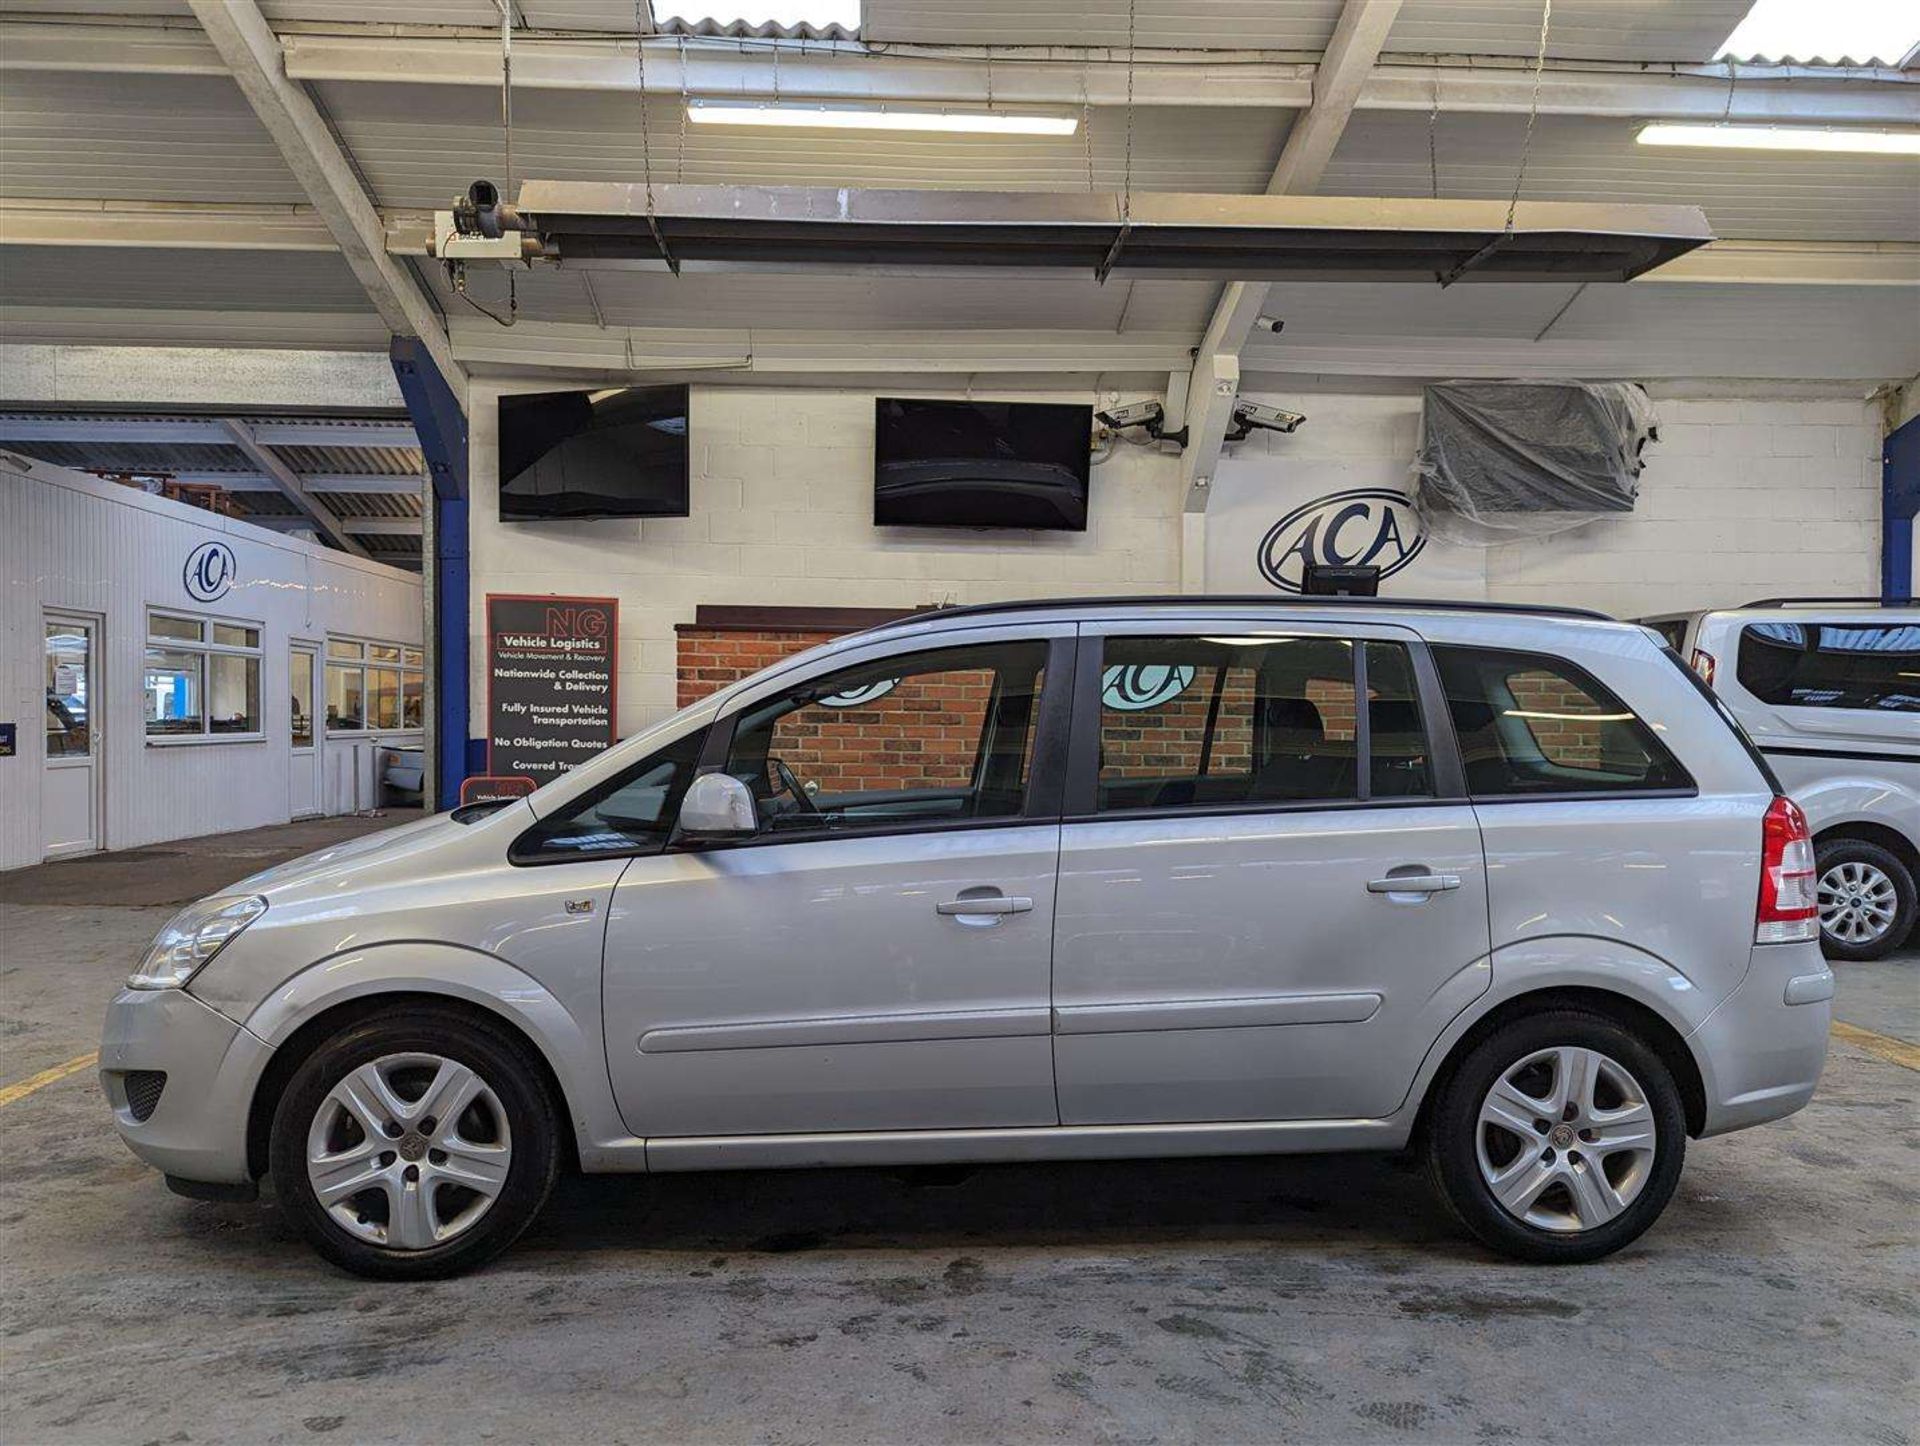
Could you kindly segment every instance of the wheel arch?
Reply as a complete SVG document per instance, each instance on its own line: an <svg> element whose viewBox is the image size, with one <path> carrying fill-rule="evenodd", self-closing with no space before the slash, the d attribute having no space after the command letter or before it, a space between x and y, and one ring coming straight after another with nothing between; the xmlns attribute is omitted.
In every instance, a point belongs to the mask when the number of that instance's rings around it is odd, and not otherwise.
<svg viewBox="0 0 1920 1446"><path fill-rule="evenodd" d="M249 1107L246 1131L247 1169L255 1180L267 1173L273 1115L293 1075L329 1038L358 1023L408 1008L428 1008L504 1031L518 1044L536 1071L556 1111L563 1119L570 1116L568 1095L550 1058L531 1034L509 1015L454 994L417 990L360 994L336 1002L303 1021L274 1051L255 1086ZM573 1130L562 1130L559 1145L563 1153L563 1169L578 1170L579 1156Z"/></svg>
<svg viewBox="0 0 1920 1446"><path fill-rule="evenodd" d="M1920 846L1899 829L1878 820L1856 818L1843 820L1824 825L1813 838L1816 849L1836 841L1849 840L1871 843L1884 848L1902 862L1916 883L1920 885Z"/></svg>
<svg viewBox="0 0 1920 1446"><path fill-rule="evenodd" d="M1426 1085L1413 1126L1413 1139L1424 1139L1434 1102L1466 1056L1494 1032L1518 1019L1553 1010L1574 1009L1606 1017L1644 1040L1667 1067L1680 1091L1689 1136L1698 1138L1705 1127L1707 1111L1706 1082L1691 1048L1675 1025L1653 1008L1619 992L1600 987L1557 985L1528 991L1505 998L1482 1014L1454 1041Z"/></svg>

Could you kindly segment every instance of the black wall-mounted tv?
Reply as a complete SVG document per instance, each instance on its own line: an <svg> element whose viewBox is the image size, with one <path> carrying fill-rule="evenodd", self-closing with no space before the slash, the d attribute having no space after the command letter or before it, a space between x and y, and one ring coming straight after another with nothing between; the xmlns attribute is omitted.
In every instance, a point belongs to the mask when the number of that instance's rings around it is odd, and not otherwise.
<svg viewBox="0 0 1920 1446"><path fill-rule="evenodd" d="M500 465L499 516L502 521L681 516L689 514L688 388L684 385L595 391L568 391L501 396L498 409Z"/></svg>
<svg viewBox="0 0 1920 1446"><path fill-rule="evenodd" d="M1083 530L1087 527L1092 409L1087 405L877 398L875 525Z"/></svg>

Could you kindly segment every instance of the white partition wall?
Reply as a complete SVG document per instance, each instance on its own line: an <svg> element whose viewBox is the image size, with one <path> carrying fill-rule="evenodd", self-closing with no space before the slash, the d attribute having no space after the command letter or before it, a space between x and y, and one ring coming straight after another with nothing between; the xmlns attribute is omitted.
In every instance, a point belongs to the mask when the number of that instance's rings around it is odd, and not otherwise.
<svg viewBox="0 0 1920 1446"><path fill-rule="evenodd" d="M419 576L114 484L0 451L0 741L11 724L13 752L0 748L0 868L20 867L46 858L260 826L381 803L382 753L422 741L422 586Z"/></svg>

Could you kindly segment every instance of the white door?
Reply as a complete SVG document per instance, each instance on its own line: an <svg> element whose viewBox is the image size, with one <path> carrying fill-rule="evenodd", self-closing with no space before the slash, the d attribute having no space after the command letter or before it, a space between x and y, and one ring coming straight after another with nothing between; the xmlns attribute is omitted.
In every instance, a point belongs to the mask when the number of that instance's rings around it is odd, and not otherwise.
<svg viewBox="0 0 1920 1446"><path fill-rule="evenodd" d="M321 736L317 726L315 708L318 686L319 651L314 645L294 644L290 651L289 675L291 700L289 798L289 814L293 818L313 816L322 812Z"/></svg>
<svg viewBox="0 0 1920 1446"><path fill-rule="evenodd" d="M99 621L71 615L48 613L44 619L45 742L41 818L43 857L93 852L102 847L101 810L102 785L101 736L105 699L97 673Z"/></svg>

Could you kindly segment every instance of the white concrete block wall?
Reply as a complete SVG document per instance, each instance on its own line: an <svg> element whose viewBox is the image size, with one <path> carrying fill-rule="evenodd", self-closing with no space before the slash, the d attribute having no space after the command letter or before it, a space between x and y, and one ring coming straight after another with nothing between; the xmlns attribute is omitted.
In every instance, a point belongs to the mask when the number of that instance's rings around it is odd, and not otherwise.
<svg viewBox="0 0 1920 1446"><path fill-rule="evenodd" d="M874 392L697 386L692 397L692 509L689 518L503 525L497 519L497 399L506 386L476 381L471 400L472 736L485 736L485 593L603 594L620 599L619 731L627 735L673 711L675 628L705 604L897 607L1077 593L1178 591L1180 522L1175 459L1125 444L1093 471L1089 527L1085 534L876 528L871 524ZM1086 391L1004 394L1016 400L1091 402L1095 395Z"/></svg>
<svg viewBox="0 0 1920 1446"><path fill-rule="evenodd" d="M1489 596L1495 600L1563 602L1594 606L1623 617L1735 604L1771 594L1872 595L1878 591L1882 439L1878 409L1863 400L1750 396L1708 399L1662 398L1655 392L1661 441L1650 445L1636 513L1555 536L1488 550Z"/></svg>

